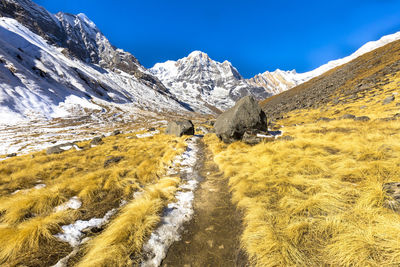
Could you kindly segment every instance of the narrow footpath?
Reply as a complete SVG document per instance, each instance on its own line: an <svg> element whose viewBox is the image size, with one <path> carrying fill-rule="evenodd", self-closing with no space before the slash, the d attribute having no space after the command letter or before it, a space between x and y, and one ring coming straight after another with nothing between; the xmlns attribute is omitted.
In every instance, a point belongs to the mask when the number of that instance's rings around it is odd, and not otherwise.
<svg viewBox="0 0 400 267"><path fill-rule="evenodd" d="M196 169L201 176L202 180L195 194L194 203L194 215L192 220L184 225L184 230L181 240L172 244L169 249L166 257L162 262L161 266L168 267L177 267L181 266L188 267L225 266L223 267L248 266L246 255L240 249L240 237L242 230L241 214L237 211L235 207L231 202L231 194L229 193L228 182L213 161L212 153L208 151L201 139L199 139L198 144L199 149L198 151Z"/></svg>

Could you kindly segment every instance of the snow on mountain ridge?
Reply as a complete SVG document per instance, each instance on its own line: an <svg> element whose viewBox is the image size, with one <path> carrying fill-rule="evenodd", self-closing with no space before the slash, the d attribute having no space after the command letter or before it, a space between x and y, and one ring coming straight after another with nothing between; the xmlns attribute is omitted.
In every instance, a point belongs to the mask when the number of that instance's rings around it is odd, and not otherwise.
<svg viewBox="0 0 400 267"><path fill-rule="evenodd" d="M148 70L160 79L172 93L178 96L185 102L197 109L207 113L211 113L210 107L224 110L230 107L242 96L251 94L260 100L269 96L265 89L258 86L251 85L244 80L237 70L230 62L225 60L223 63L212 60L206 53L199 51L193 51L188 56L175 61L170 60L163 63L158 63Z"/></svg>
<svg viewBox="0 0 400 267"><path fill-rule="evenodd" d="M339 59L330 61L327 63L311 71L303 73L298 73L294 70L290 71L283 71L278 69L272 72L267 71L261 74L258 74L248 80L251 84L261 86L265 88L270 92L274 94L277 94L290 89L296 86L322 74L332 69L345 64L364 54L372 51L387 44L400 39L400 32L396 32L396 33L384 36L376 41L371 41L365 44L349 56Z"/></svg>

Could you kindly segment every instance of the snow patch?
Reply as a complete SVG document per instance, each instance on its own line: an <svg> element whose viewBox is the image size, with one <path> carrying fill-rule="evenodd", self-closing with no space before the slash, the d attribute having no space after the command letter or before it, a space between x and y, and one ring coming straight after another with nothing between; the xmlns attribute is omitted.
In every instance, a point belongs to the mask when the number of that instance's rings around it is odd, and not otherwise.
<svg viewBox="0 0 400 267"><path fill-rule="evenodd" d="M140 138L144 138L154 136L156 134L160 133L157 129L156 131L148 132L141 134L136 134L136 137Z"/></svg>
<svg viewBox="0 0 400 267"><path fill-rule="evenodd" d="M63 233L56 234L55 236L62 241L67 242L73 247L75 247L81 244L81 239L84 234L82 231L89 228L100 227L109 221L109 220L118 210L114 208L106 213L103 218L93 218L87 221L79 220L72 224L62 226Z"/></svg>
<svg viewBox="0 0 400 267"><path fill-rule="evenodd" d="M173 165L179 165L181 166L178 171L186 182L179 186L178 192L176 194L177 202L168 204L164 211L161 221L161 225L152 233L149 240L143 247L144 254L148 258L140 264L143 267L152 267L159 266L165 257L169 247L171 246L173 242L180 240L180 234L183 228L183 223L190 221L194 213L193 208L194 191L197 187L199 174L194 169L197 159L198 148L196 144L197 137L191 137L187 143L188 145L187 150L181 155L176 157ZM173 174L175 170L170 170L167 174Z"/></svg>
<svg viewBox="0 0 400 267"><path fill-rule="evenodd" d="M65 203L62 204L54 208L55 211L57 212L66 210L70 209L74 209L75 210L80 208L82 204L81 200L76 196L74 196Z"/></svg>

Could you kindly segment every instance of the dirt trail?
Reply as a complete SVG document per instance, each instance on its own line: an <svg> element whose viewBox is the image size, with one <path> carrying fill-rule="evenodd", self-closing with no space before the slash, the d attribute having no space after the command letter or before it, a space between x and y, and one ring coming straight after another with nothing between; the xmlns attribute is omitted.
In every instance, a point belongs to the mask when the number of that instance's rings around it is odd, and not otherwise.
<svg viewBox="0 0 400 267"><path fill-rule="evenodd" d="M180 266L191 267L222 266L226 267L235 266L248 266L246 257L239 247L239 241L242 228L241 216L234 206L231 202L231 196L228 189L227 179L224 179L222 173L213 161L212 154L204 147L204 143L200 140L199 144L200 150L198 157L199 158L197 166L200 174L205 179L199 186L195 194L194 205L194 210L195 214L192 220L186 225L181 241L175 242L169 249L167 256L163 261L161 266L168 267L176 267Z"/></svg>

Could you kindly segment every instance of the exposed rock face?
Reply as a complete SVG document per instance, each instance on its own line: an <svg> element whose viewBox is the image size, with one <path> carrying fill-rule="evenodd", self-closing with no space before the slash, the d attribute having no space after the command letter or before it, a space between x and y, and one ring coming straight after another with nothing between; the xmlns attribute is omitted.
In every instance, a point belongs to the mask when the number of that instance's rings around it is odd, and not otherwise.
<svg viewBox="0 0 400 267"><path fill-rule="evenodd" d="M235 106L220 115L217 119L214 126L215 132L220 139L226 143L230 143L242 139L243 135L247 130L251 130L268 131L267 126L267 119L265 113L262 111L254 97L250 96L246 96L238 101Z"/></svg>
<svg viewBox="0 0 400 267"><path fill-rule="evenodd" d="M194 127L193 123L189 120L186 120L182 121L175 121L169 122L166 130L166 134L170 134L179 137L183 135L194 135Z"/></svg>

